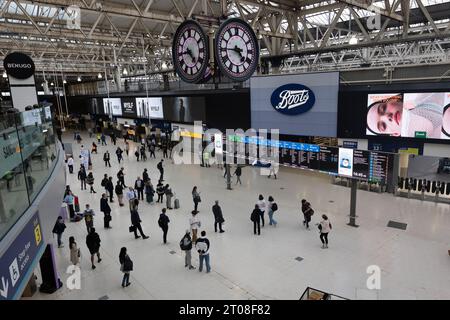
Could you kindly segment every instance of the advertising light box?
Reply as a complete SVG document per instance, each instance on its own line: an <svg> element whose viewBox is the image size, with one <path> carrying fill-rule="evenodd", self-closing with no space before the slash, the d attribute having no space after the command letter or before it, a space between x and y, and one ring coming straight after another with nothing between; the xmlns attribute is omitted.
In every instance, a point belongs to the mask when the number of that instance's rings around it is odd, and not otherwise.
<svg viewBox="0 0 450 320"><path fill-rule="evenodd" d="M144 118L163 119L164 117L162 97L152 97L150 98L136 98L137 114L137 118Z"/></svg>
<svg viewBox="0 0 450 320"><path fill-rule="evenodd" d="M103 101L104 109L104 113L108 115L118 116L122 116L122 108L121 99L119 98L104 98Z"/></svg>
<svg viewBox="0 0 450 320"><path fill-rule="evenodd" d="M290 75L253 76L250 81L251 109L251 127L255 129L279 129L281 134L303 136L337 137L338 92L339 88L339 73L335 72L323 73L315 73Z"/></svg>

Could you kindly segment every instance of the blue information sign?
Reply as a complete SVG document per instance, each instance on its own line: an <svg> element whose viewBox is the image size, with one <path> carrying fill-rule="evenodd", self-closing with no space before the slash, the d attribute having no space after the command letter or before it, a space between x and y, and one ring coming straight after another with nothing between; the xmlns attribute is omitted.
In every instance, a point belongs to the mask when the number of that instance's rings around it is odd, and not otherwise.
<svg viewBox="0 0 450 320"><path fill-rule="evenodd" d="M6 300L17 299L22 292L27 283L30 273L34 271L35 266L38 261L37 257L46 249L42 237L38 211L28 222L10 246L0 258L0 300Z"/></svg>

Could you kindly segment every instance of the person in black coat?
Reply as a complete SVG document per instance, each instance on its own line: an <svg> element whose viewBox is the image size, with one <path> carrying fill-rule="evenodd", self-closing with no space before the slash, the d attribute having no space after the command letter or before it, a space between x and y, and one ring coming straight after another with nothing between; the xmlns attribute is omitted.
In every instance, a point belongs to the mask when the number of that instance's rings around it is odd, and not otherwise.
<svg viewBox="0 0 450 320"><path fill-rule="evenodd" d="M85 169L83 165L81 165L78 174L78 180L80 180L81 184L81 190L86 190L86 184L87 174Z"/></svg>
<svg viewBox="0 0 450 320"><path fill-rule="evenodd" d="M56 222L52 232L57 235L57 239L58 247L59 248L63 247L62 239L62 235L64 231L66 228L66 226L62 217L60 216L59 216Z"/></svg>
<svg viewBox="0 0 450 320"><path fill-rule="evenodd" d="M142 179L144 182L145 183L150 180L149 175L147 169L144 169L144 171L142 175Z"/></svg>
<svg viewBox="0 0 450 320"><path fill-rule="evenodd" d="M162 211L158 220L158 224L163 231L163 241L165 245L167 242L167 236L170 219L169 218L166 214L166 208L163 208Z"/></svg>
<svg viewBox="0 0 450 320"><path fill-rule="evenodd" d="M254 233L256 236L256 231L258 231L258 235L260 235L260 229L261 211L256 203L255 208L251 214L251 221L253 221L254 229Z"/></svg>
<svg viewBox="0 0 450 320"><path fill-rule="evenodd" d="M220 233L226 232L222 229L222 224L224 221L224 220L221 208L219 205L219 201L217 200L216 199L215 204L212 208L213 214L214 214L215 222L214 224L215 232L217 232L217 226L219 226Z"/></svg>
<svg viewBox="0 0 450 320"><path fill-rule="evenodd" d="M99 235L95 232L95 228L91 228L89 233L86 238L86 243L91 255L91 259L92 269L95 269L96 267L94 264L94 256L97 255L98 261L98 263L100 263L102 259L100 257L100 251L99 253L100 245L101 241Z"/></svg>
<svg viewBox="0 0 450 320"><path fill-rule="evenodd" d="M113 182L112 177L109 177L109 178L106 184L105 188L108 193L109 193L110 200L109 200L111 203L115 201L113 201L114 190L114 186Z"/></svg>
<svg viewBox="0 0 450 320"><path fill-rule="evenodd" d="M100 212L101 210L104 214L104 228L107 229L111 228L109 224L111 220L111 209L108 203L107 195L104 192L100 201Z"/></svg>
<svg viewBox="0 0 450 320"><path fill-rule="evenodd" d="M109 166L110 167L111 167L110 160L110 156L109 151L106 151L104 154L103 159L105 163L105 167Z"/></svg>
<svg viewBox="0 0 450 320"><path fill-rule="evenodd" d="M139 201L136 199L135 198L135 203L132 210L131 211L131 223L134 228L134 232L135 238L136 239L140 238L142 236L143 240L144 239L150 238L144 234L141 225L141 220L139 214L137 210ZM139 229L141 236L138 236L137 232Z"/></svg>

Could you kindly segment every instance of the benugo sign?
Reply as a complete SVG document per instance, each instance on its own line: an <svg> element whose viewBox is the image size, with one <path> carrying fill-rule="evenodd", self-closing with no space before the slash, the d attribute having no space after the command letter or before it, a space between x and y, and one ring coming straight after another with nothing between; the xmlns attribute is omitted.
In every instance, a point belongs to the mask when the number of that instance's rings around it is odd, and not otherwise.
<svg viewBox="0 0 450 320"><path fill-rule="evenodd" d="M23 53L19 52L13 52L5 57L4 62L4 67L8 75L14 78L19 79L27 79L34 75L35 71L35 66L33 60L27 55Z"/></svg>
<svg viewBox="0 0 450 320"><path fill-rule="evenodd" d="M272 94L271 99L271 103L274 109L279 112L286 115L296 115L304 113L310 110L314 106L315 102L315 96L313 91L309 88L303 85L299 84L290 83L279 87Z"/></svg>

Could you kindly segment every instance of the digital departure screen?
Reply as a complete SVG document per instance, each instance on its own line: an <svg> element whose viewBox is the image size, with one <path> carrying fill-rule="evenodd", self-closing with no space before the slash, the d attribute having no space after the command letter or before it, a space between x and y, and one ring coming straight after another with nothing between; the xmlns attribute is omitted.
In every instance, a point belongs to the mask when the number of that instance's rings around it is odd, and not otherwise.
<svg viewBox="0 0 450 320"><path fill-rule="evenodd" d="M393 174L392 172L393 164L393 156L389 154L385 153L375 152L370 152L369 165L369 181L374 182L384 182L389 180L389 176Z"/></svg>
<svg viewBox="0 0 450 320"><path fill-rule="evenodd" d="M369 176L369 171L370 153L369 151L355 150L354 151L354 158L353 165L354 163L353 172L353 177L359 179L368 180Z"/></svg>
<svg viewBox="0 0 450 320"><path fill-rule="evenodd" d="M319 161L319 170L322 171L333 174L338 174L338 163L339 153L338 148L320 146Z"/></svg>

